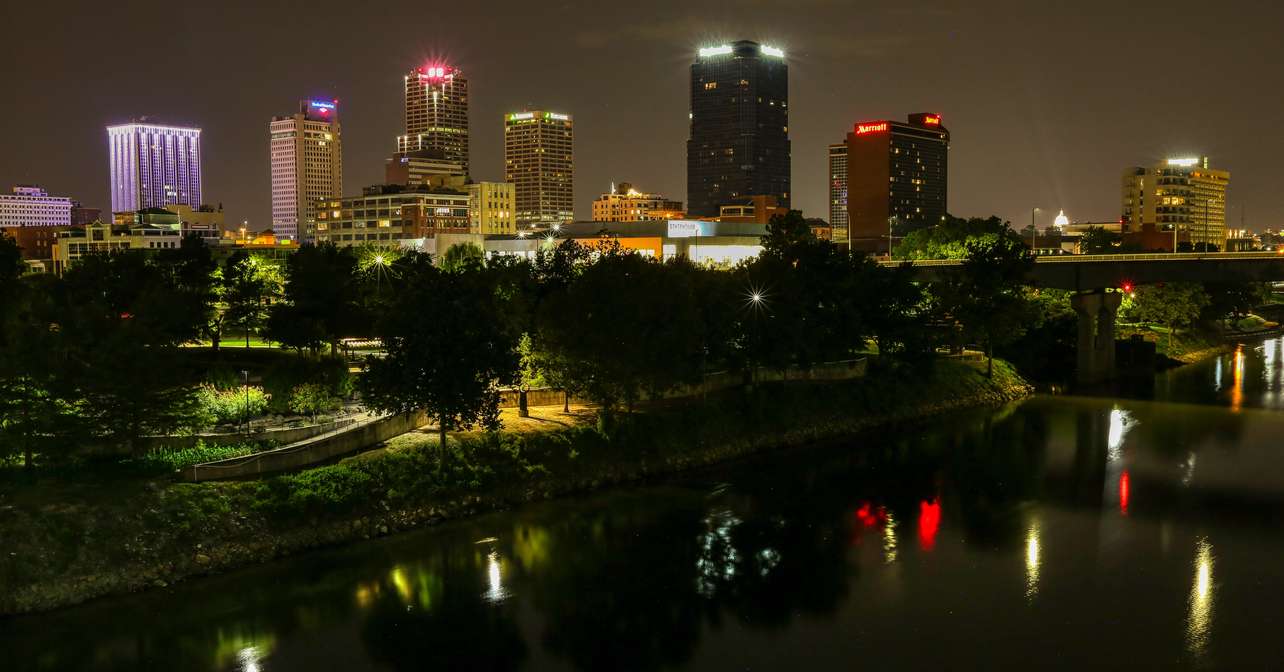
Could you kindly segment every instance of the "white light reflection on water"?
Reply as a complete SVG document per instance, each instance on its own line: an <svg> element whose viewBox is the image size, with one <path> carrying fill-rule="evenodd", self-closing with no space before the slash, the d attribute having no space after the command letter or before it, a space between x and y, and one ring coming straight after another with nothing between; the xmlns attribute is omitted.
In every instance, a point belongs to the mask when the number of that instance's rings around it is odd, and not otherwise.
<svg viewBox="0 0 1284 672"><path fill-rule="evenodd" d="M734 578L740 557L732 542L732 532L742 521L729 510L713 511L705 519L707 530L700 537L700 555L696 562L697 576L697 590L702 596L712 597L721 583L730 581Z"/></svg>
<svg viewBox="0 0 1284 672"><path fill-rule="evenodd" d="M1039 523L1036 519L1027 530L1026 543L1026 588L1025 595L1028 601L1032 602L1037 597L1039 590L1041 559L1041 547Z"/></svg>
<svg viewBox="0 0 1284 672"><path fill-rule="evenodd" d="M1189 600L1189 609L1186 630L1186 643L1188 651L1197 659L1202 658L1207 654L1213 615L1214 585L1213 578L1214 559L1211 546L1205 537L1197 543L1194 565L1195 570L1194 579Z"/></svg>
<svg viewBox="0 0 1284 672"><path fill-rule="evenodd" d="M883 537L883 544L884 560L886 564L893 564L896 560L898 556L898 546L896 529L897 521L889 510L886 515L886 520L882 531Z"/></svg>
<svg viewBox="0 0 1284 672"><path fill-rule="evenodd" d="M508 596L502 585L501 560L497 552L492 550L487 557L487 576L489 588L485 595L486 599L491 602L498 602L504 600Z"/></svg>
<svg viewBox="0 0 1284 672"><path fill-rule="evenodd" d="M260 672L262 668L260 664L264 654L255 646L249 646L240 650L237 655L237 663L239 672Z"/></svg>

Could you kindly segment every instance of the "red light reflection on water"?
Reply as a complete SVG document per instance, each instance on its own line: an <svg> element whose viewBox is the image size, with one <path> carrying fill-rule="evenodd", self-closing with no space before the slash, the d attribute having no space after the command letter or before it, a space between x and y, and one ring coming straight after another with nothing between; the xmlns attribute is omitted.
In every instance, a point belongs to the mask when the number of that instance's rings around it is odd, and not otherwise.
<svg viewBox="0 0 1284 672"><path fill-rule="evenodd" d="M1119 483L1119 503L1121 515L1127 516L1130 497L1130 479L1128 471L1121 472Z"/></svg>
<svg viewBox="0 0 1284 672"><path fill-rule="evenodd" d="M940 526L941 508L938 498L930 501L924 501L920 502L920 513L918 523L920 549L931 552L934 548L935 540Z"/></svg>

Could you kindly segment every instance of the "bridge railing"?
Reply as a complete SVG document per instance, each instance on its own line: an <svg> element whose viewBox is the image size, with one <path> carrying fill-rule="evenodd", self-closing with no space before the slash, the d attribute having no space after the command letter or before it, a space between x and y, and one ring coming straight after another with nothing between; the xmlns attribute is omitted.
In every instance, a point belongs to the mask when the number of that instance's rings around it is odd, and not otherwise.
<svg viewBox="0 0 1284 672"><path fill-rule="evenodd" d="M1123 261L1217 261L1240 260L1257 260L1277 258L1284 258L1284 252L1219 252L1207 253L1198 253L1153 253L1098 255L1069 255L1042 257L1036 257L1036 264L1097 263L1115 263ZM916 267L948 267L961 265L963 261L954 259L934 259L932 260L885 260L877 262L882 266L893 267L908 263Z"/></svg>

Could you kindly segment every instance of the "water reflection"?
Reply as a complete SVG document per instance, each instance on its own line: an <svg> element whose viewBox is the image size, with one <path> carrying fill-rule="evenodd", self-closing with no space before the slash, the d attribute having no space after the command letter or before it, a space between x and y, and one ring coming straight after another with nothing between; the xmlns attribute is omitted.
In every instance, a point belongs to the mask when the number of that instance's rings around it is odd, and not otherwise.
<svg viewBox="0 0 1284 672"><path fill-rule="evenodd" d="M1036 518L1027 530L1025 554L1026 566L1026 584L1025 594L1027 601L1033 602L1039 592L1040 558L1041 549L1039 524Z"/></svg>
<svg viewBox="0 0 1284 672"><path fill-rule="evenodd" d="M1196 659L1204 659L1208 652L1213 613L1213 556L1211 546L1206 539L1201 539L1197 544L1194 564L1195 574L1190 596L1186 632L1186 647Z"/></svg>
<svg viewBox="0 0 1284 672"><path fill-rule="evenodd" d="M1241 344L1235 351L1233 359L1232 387L1230 394L1230 404L1232 411L1237 412L1241 410L1244 402L1245 364L1244 348Z"/></svg>
<svg viewBox="0 0 1284 672"><path fill-rule="evenodd" d="M1085 669L1196 658L1212 666L1284 659L1284 643L1271 649L1272 608L1284 591L1284 570L1273 562L1284 550L1271 517L1267 534L1246 520L1278 493L1284 511L1284 475L1243 504L1233 488L1208 506L1200 491L1242 472L1266 480L1277 460L1284 420L1267 414L1110 400L1041 398L1000 414L968 415L845 446L771 456L669 484L551 503L313 556L184 587L18 622L0 629L0 644L23 669L362 670L540 670L779 669L793 662L808 669L837 669L857 658L892 669L943 669L983 653L996 669L1016 669L1051 648L1080 652L1064 665ZM1101 617L1101 604L1160 605L1122 629ZM926 631L958 633L929 647L915 646L913 638ZM1215 530L1221 562L1216 580L1207 529ZM1240 554L1260 560L1248 575L1231 564ZM1253 380L1253 353L1247 350L1246 386ZM1128 652L1127 660L1103 660L1106 651ZM1197 455L1201 479L1191 488Z"/></svg>

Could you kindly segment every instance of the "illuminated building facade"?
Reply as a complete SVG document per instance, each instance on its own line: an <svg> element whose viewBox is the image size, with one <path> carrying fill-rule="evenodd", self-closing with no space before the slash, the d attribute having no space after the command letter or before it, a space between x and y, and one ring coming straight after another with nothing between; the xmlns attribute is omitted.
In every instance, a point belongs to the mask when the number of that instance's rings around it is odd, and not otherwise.
<svg viewBox="0 0 1284 672"><path fill-rule="evenodd" d="M848 239L847 188L847 147L845 143L829 144L828 153L828 167L829 222L832 232L832 240L836 243L846 243Z"/></svg>
<svg viewBox="0 0 1284 672"><path fill-rule="evenodd" d="M469 228L472 233L487 235L515 234L516 230L516 200L514 184L509 183L479 182L468 185L469 201Z"/></svg>
<svg viewBox="0 0 1284 672"><path fill-rule="evenodd" d="M469 194L462 191L421 186L377 185L363 189L362 195L322 201L318 204L316 234L317 242L331 242L341 247L359 246L367 244L385 247L419 246L416 241L444 232L469 233Z"/></svg>
<svg viewBox="0 0 1284 672"><path fill-rule="evenodd" d="M459 162L445 159L440 151L428 149L409 152L397 152L385 162L385 184L398 184L408 186L424 185L436 187L462 188L468 180L463 167Z"/></svg>
<svg viewBox="0 0 1284 672"><path fill-rule="evenodd" d="M505 115L505 181L513 184L515 188L517 225L522 228L542 228L571 221L573 217L573 180L574 172L573 149L573 120L569 114L538 110L530 110Z"/></svg>
<svg viewBox="0 0 1284 672"><path fill-rule="evenodd" d="M1226 200L1230 177L1230 172L1210 168L1208 157L1170 159L1150 168L1133 167L1125 170L1122 181L1122 222L1124 235L1141 236L1160 241L1159 233L1168 232L1178 242L1189 242L1197 247L1205 243L1224 249L1226 238ZM1166 249L1172 250L1173 242L1167 242Z"/></svg>
<svg viewBox="0 0 1284 672"><path fill-rule="evenodd" d="M299 102L299 112L289 117L275 117L270 123L271 184L272 192L272 228L276 237L293 240L311 240L314 232L316 202L343 194L341 132L336 100L305 100Z"/></svg>
<svg viewBox="0 0 1284 672"><path fill-rule="evenodd" d="M611 192L602 194L593 203L592 221L608 222L645 221L680 219L684 217L682 202L668 199L661 195L638 192L630 183L623 182L618 185L613 184Z"/></svg>
<svg viewBox="0 0 1284 672"><path fill-rule="evenodd" d="M108 127L112 212L122 212L178 204L197 206L201 204L201 129L158 125L140 121Z"/></svg>
<svg viewBox="0 0 1284 672"><path fill-rule="evenodd" d="M939 114L919 113L910 115L907 123L884 120L857 123L846 139L847 238L852 250L886 253L889 242L889 222L894 222L895 236L941 223L947 214L949 134Z"/></svg>
<svg viewBox="0 0 1284 672"><path fill-rule="evenodd" d="M690 131L687 146L687 202L689 215L696 217L717 217L719 207L755 195L773 195L786 209L790 202L791 168L788 111L788 72L784 54L780 49L750 41L739 41L733 44L702 48L690 71Z"/></svg>
<svg viewBox="0 0 1284 672"><path fill-rule="evenodd" d="M0 227L33 227L66 226L71 225L73 204L72 199L65 197L51 196L43 189L37 186L18 185L13 187L11 194L0 194Z"/></svg>
<svg viewBox="0 0 1284 672"><path fill-rule="evenodd" d="M405 135L398 136L397 151L401 153L434 150L442 158L459 164L467 176L470 172L468 81L458 69L443 65L429 65L413 69L404 79Z"/></svg>

